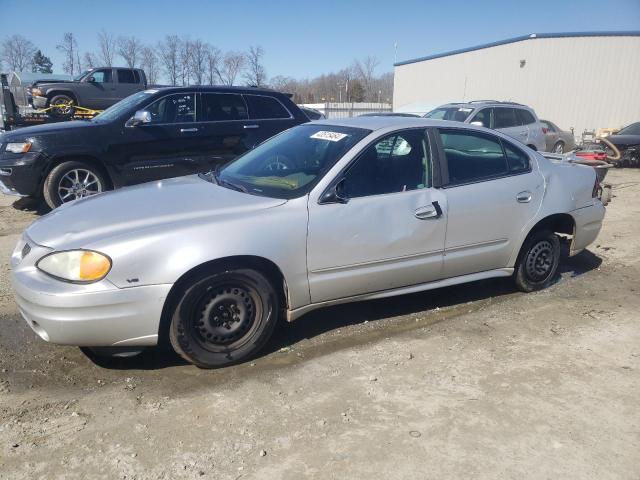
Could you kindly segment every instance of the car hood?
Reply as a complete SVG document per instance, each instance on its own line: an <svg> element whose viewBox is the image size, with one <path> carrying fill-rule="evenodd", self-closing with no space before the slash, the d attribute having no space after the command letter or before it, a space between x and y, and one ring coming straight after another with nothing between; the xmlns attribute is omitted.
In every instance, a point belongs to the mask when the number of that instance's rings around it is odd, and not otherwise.
<svg viewBox="0 0 640 480"><path fill-rule="evenodd" d="M617 146L623 146L640 145L640 135L611 135L605 138L612 143Z"/></svg>
<svg viewBox="0 0 640 480"><path fill-rule="evenodd" d="M28 138L49 135L55 135L64 132L76 133L79 135L84 135L88 129L99 127L99 124L84 120L78 120L76 121L68 121L34 126L22 128L16 130L3 133L0 137L0 142L13 141L22 141Z"/></svg>
<svg viewBox="0 0 640 480"><path fill-rule="evenodd" d="M159 227L173 230L202 221L211 222L226 216L240 216L284 204L286 200L256 196L221 187L194 175L143 184L97 195L65 204L33 223L26 231L27 236L37 244L55 249L86 248L94 242L123 235L131 235L148 228Z"/></svg>

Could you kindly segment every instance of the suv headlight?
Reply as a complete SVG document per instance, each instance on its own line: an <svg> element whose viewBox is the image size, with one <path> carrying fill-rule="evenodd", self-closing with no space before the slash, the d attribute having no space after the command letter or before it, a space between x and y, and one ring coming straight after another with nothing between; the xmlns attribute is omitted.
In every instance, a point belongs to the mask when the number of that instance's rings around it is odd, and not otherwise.
<svg viewBox="0 0 640 480"><path fill-rule="evenodd" d="M64 281L82 283L89 283L98 281L104 278L111 269L112 263L110 258L98 252L87 250L69 250L71 251L54 252L47 255L40 259L36 265L38 269L51 276Z"/></svg>
<svg viewBox="0 0 640 480"><path fill-rule="evenodd" d="M29 152L30 148L31 148L32 144L31 142L13 142L7 144L6 149L7 152L16 153L25 153Z"/></svg>
<svg viewBox="0 0 640 480"><path fill-rule="evenodd" d="M44 96L43 91L38 88L32 88L31 90L31 94L37 96Z"/></svg>

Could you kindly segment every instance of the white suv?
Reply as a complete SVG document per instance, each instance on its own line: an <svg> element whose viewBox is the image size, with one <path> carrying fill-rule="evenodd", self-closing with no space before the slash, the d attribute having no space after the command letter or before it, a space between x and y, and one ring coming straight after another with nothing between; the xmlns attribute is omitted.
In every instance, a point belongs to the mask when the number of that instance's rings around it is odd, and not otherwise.
<svg viewBox="0 0 640 480"><path fill-rule="evenodd" d="M543 127L534 110L529 107L513 102L505 102L485 100L460 103L452 103L441 106L426 114L425 118L457 121L482 126L500 131L507 135L512 137L525 144L534 150L545 151L546 145Z"/></svg>

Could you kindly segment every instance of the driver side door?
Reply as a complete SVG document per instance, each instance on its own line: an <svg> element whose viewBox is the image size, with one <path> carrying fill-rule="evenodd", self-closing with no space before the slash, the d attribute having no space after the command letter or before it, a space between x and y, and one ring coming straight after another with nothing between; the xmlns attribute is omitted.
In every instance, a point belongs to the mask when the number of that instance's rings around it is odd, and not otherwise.
<svg viewBox="0 0 640 480"><path fill-rule="evenodd" d="M80 106L88 108L100 109L106 109L114 103L113 96L115 85L113 75L113 70L110 68L94 70L84 84L82 98L80 101Z"/></svg>
<svg viewBox="0 0 640 480"><path fill-rule="evenodd" d="M431 187L431 152L426 131L422 128L403 130L380 137L367 147L336 180L342 201L309 202L308 250L308 271L311 299L314 303L434 281L441 279L446 226L446 198L440 190Z"/></svg>

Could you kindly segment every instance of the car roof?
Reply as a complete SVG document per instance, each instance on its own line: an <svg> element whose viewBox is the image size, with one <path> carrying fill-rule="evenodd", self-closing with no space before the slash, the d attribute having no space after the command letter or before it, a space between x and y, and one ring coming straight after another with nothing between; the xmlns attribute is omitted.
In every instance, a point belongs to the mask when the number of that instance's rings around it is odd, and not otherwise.
<svg viewBox="0 0 640 480"><path fill-rule="evenodd" d="M475 101L461 102L453 102L439 106L438 108L457 107L465 107L474 108L490 106L496 106L520 108L527 109L531 110L531 107L515 102L508 101L486 100L473 100Z"/></svg>
<svg viewBox="0 0 640 480"><path fill-rule="evenodd" d="M328 119L315 121L313 125L341 126L348 127L361 128L371 130L379 130L389 128L436 127L479 128L458 122L443 120L436 120L419 117L389 116L358 116L360 117L337 119Z"/></svg>
<svg viewBox="0 0 640 480"><path fill-rule="evenodd" d="M164 93L176 91L178 93L183 91L198 92L234 93L257 94L263 94L291 97L291 95L289 94L266 88L245 86L220 86L216 85L212 86L193 85L191 86L159 86L151 89L162 91Z"/></svg>

